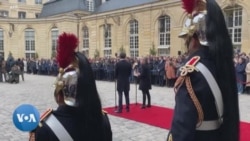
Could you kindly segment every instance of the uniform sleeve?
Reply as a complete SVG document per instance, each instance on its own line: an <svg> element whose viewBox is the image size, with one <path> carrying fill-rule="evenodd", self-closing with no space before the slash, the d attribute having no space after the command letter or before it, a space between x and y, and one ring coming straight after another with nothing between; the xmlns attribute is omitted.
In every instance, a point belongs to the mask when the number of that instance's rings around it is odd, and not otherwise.
<svg viewBox="0 0 250 141"><path fill-rule="evenodd" d="M104 131L104 136L105 140L103 141L112 141L112 132L111 127L108 116L106 115L108 114L104 114L103 117Z"/></svg>
<svg viewBox="0 0 250 141"><path fill-rule="evenodd" d="M35 132L35 141L50 141L49 138L49 131L47 130L45 125L41 126L43 127L38 127Z"/></svg>
<svg viewBox="0 0 250 141"><path fill-rule="evenodd" d="M172 137L172 141L194 141L195 139L196 125L198 120L198 116L197 111L195 107L193 102L190 97L186 87L185 82L183 84L178 91L175 98L176 102L175 108L174 111L174 115L171 129L170 134ZM197 86L193 84L193 88L196 93L195 87Z"/></svg>
<svg viewBox="0 0 250 141"><path fill-rule="evenodd" d="M50 128L47 124L43 123L42 122L42 127L38 127L35 132L35 141L58 141L58 139Z"/></svg>

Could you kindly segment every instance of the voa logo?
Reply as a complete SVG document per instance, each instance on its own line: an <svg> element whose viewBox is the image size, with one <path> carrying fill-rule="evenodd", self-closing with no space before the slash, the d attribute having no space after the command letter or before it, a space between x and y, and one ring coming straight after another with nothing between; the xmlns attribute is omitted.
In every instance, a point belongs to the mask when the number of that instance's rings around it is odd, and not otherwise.
<svg viewBox="0 0 250 141"><path fill-rule="evenodd" d="M27 104L23 104L16 108L13 114L13 122L14 124L19 130L24 131L31 131L35 129L38 125L40 120L40 115L38 111L34 106Z"/></svg>
<svg viewBox="0 0 250 141"><path fill-rule="evenodd" d="M34 114L28 114L30 115L22 114L18 114L16 115L17 117L19 122L25 122L23 121L30 122L35 122L33 123L37 122Z"/></svg>

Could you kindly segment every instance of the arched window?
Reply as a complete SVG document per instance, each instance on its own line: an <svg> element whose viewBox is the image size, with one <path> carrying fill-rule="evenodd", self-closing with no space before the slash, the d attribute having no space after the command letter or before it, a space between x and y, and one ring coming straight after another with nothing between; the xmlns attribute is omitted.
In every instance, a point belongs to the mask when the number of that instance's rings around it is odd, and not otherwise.
<svg viewBox="0 0 250 141"><path fill-rule="evenodd" d="M170 52L170 17L165 15L165 16L158 17L160 18L158 19L159 25L159 38L158 55L160 56L164 56L169 54Z"/></svg>
<svg viewBox="0 0 250 141"><path fill-rule="evenodd" d="M85 27L87 26L83 27L83 51L86 57L87 56L88 58L89 54L89 32L87 27Z"/></svg>
<svg viewBox="0 0 250 141"><path fill-rule="evenodd" d="M103 26L104 30L104 57L111 57L112 53L112 48L111 50L112 45L111 26L110 24L106 24Z"/></svg>
<svg viewBox="0 0 250 141"><path fill-rule="evenodd" d="M240 50L241 46L241 42L242 28L242 7L238 6L233 6L235 7L228 7L224 9L225 15L225 19L228 29L230 36L232 40L232 42L235 48Z"/></svg>
<svg viewBox="0 0 250 141"><path fill-rule="evenodd" d="M129 37L130 41L129 39L130 45L130 57L131 57L135 58L139 56L139 39L138 32L139 34L138 25L138 21L136 20L132 20L128 23L130 23L130 35L129 33L130 39Z"/></svg>
<svg viewBox="0 0 250 141"><path fill-rule="evenodd" d="M0 28L0 56L4 58L4 35L3 32L4 34L3 29Z"/></svg>
<svg viewBox="0 0 250 141"><path fill-rule="evenodd" d="M25 30L25 54L26 58L35 58L35 31L33 29L29 28Z"/></svg>
<svg viewBox="0 0 250 141"><path fill-rule="evenodd" d="M52 28L51 31L51 44L52 42L51 46L52 52L51 57L55 57L56 55L57 42L59 34L59 30L56 28Z"/></svg>

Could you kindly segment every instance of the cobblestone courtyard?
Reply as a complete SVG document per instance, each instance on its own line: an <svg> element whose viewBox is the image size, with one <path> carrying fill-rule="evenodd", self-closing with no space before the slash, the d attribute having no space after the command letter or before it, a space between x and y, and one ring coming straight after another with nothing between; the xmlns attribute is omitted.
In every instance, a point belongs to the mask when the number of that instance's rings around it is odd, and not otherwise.
<svg viewBox="0 0 250 141"><path fill-rule="evenodd" d="M29 104L33 105L38 109L40 113L44 112L48 108L56 108L57 106L54 101L53 94L53 84L55 80L55 77L49 76L25 75L25 82L22 81L18 84L0 83L0 127L0 141L28 141L28 133L19 131L13 124L12 119L12 114L15 108L22 104ZM168 131L164 129L133 121L121 118L116 117L109 115L113 133L113 141L165 141ZM150 91L152 99L152 105L155 105L172 108L174 107L174 96L173 89L170 88L153 86L151 91ZM107 107L114 106L115 102L115 82L97 81L97 86L102 103L103 107ZM240 95L239 97L241 120L242 121L250 122L250 95ZM131 83L130 98L131 103L135 103L135 85ZM137 94L138 103L142 101L141 93L138 89Z"/></svg>

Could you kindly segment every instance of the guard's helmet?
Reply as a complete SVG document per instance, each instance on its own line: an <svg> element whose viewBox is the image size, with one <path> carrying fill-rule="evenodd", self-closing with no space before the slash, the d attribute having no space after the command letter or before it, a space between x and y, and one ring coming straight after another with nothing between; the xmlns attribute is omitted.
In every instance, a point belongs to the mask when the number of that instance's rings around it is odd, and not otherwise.
<svg viewBox="0 0 250 141"><path fill-rule="evenodd" d="M206 36L206 13L207 15L206 6L206 1L204 0L183 0L183 5L185 9L188 14L188 17L185 22L181 34L180 32L179 37L191 37L195 34L196 34L198 38L201 45L208 46L208 42Z"/></svg>
<svg viewBox="0 0 250 141"><path fill-rule="evenodd" d="M87 59L83 54L79 52L75 52L76 47L77 49L78 43L78 38L73 34L68 33L64 33L59 36L58 40L57 53L57 57L56 57L59 67L59 73L56 80L55 85L55 94L58 94L59 92L63 93L64 99L65 104L69 106L78 107L82 105L82 104L86 104L88 103L84 100L88 99L90 103L91 99L94 99L99 99L96 88L95 81L91 67ZM96 101L94 100L91 102Z"/></svg>

